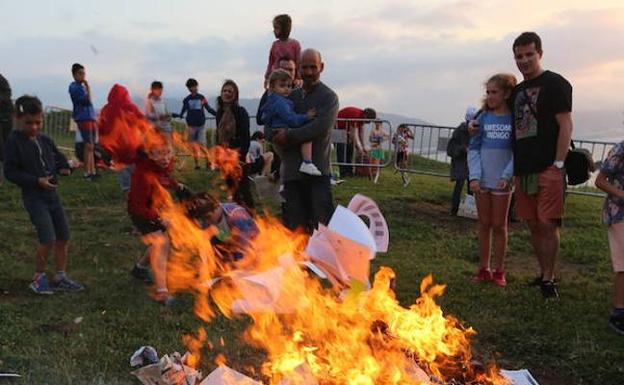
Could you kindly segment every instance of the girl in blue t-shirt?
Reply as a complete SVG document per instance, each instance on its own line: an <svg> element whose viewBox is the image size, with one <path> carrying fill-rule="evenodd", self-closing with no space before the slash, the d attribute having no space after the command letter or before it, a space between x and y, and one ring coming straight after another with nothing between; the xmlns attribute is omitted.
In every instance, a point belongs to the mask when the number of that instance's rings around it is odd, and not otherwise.
<svg viewBox="0 0 624 385"><path fill-rule="evenodd" d="M491 77L486 84L486 94L482 109L484 111L473 125L478 125L478 130L470 140L468 157L470 188L475 194L479 224L479 244L480 264L477 273L473 279L475 282L490 281L501 287L507 286L504 270L504 258L506 253L508 233L507 218L512 192L513 162L512 137L512 116L507 102L516 84L516 78L510 74L498 74ZM494 272L490 267L492 237L494 253Z"/></svg>

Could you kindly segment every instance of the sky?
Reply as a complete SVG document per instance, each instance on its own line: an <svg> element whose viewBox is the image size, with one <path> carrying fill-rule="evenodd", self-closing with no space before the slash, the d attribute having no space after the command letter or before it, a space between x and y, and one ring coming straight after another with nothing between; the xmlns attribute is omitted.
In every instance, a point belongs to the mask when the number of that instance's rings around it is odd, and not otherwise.
<svg viewBox="0 0 624 385"><path fill-rule="evenodd" d="M274 15L287 12L293 19L292 37L299 40L303 48L311 47L320 50L326 67L321 79L338 93L341 106L373 107L380 111L420 118L441 125L456 125L467 106L479 104L487 77L498 72L510 72L521 78L513 60L511 45L516 35L527 30L537 31L543 39L543 67L564 75L574 86L574 116L581 131L610 130L624 134L624 2L617 0L584 1L576 0L525 1L463 0L417 0L272 1L110 0L106 1L76 0L0 0L0 71L10 82L15 95L36 94L48 105L70 106L67 86L71 80L70 67L74 61L85 65L97 108L104 103L109 89L115 83L126 84L134 95L146 95L151 80L164 81L166 96L182 98L186 93L184 83L189 76L199 80L201 92L211 97L217 94L224 79L231 78L239 84L242 98L260 97L270 45L274 39L271 22Z"/></svg>

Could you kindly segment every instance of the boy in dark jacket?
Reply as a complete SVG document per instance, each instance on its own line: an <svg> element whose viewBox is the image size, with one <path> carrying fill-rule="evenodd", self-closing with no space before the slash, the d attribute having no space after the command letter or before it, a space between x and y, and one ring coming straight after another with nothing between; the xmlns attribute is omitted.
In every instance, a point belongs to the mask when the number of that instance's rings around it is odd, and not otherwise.
<svg viewBox="0 0 624 385"><path fill-rule="evenodd" d="M283 70L279 69L274 71L269 78L269 87L270 93L262 108L261 119L269 129L282 128L295 128L299 127L316 116L315 110L310 110L305 114L297 114L294 110L294 103L288 99L291 89L291 75ZM322 175L321 171L316 167L312 161L312 142L303 142L300 147L301 151L302 160L299 171L306 174L316 176Z"/></svg>
<svg viewBox="0 0 624 385"><path fill-rule="evenodd" d="M182 110L178 116L183 118L186 112L187 133L188 140L193 148L193 156L195 164L195 169L200 169L199 160L200 146L206 146L206 139L205 124L206 118L203 110L206 109L211 115L216 116L216 111L210 106L206 97L198 92L198 83L194 78L187 79L186 86L191 94L184 98Z"/></svg>
<svg viewBox="0 0 624 385"><path fill-rule="evenodd" d="M43 123L43 111L41 103L38 98L31 96L22 96L16 100L15 105L17 129L11 132L6 144L5 151L4 173L8 180L18 185L22 191L23 202L38 235L39 245L36 251L35 274L29 288L38 294L52 294L54 290L77 291L85 290L83 285L68 278L65 272L67 263L67 245L69 238L69 231L63 207L56 190L58 186L58 175L70 175L70 169L66 158L57 148L52 139L40 133ZM55 252L56 274L50 283L45 272L48 255L53 247Z"/></svg>

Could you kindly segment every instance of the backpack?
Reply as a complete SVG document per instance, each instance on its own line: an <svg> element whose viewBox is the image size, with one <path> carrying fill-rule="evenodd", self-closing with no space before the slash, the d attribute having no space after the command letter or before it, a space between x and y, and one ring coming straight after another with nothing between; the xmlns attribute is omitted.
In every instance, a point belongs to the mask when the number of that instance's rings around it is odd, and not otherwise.
<svg viewBox="0 0 624 385"><path fill-rule="evenodd" d="M588 181L592 172L595 171L595 164L593 160L592 155L587 149L581 148L575 148L574 144L571 140L571 150L569 150L565 160L565 166L567 177L567 183L570 185L578 185Z"/></svg>

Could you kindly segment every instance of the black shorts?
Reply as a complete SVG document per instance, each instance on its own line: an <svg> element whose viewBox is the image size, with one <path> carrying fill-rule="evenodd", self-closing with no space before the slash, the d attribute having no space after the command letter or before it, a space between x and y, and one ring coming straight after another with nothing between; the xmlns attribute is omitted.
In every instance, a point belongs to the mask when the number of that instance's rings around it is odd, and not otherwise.
<svg viewBox="0 0 624 385"><path fill-rule="evenodd" d="M166 228L165 227L160 220L149 220L145 218L138 216L134 215L130 215L132 223L136 228L142 235L146 235L154 232L161 231L165 232Z"/></svg>
<svg viewBox="0 0 624 385"><path fill-rule="evenodd" d="M264 158L260 155L254 162L249 164L249 174L253 175L256 174L261 173L264 166Z"/></svg>

